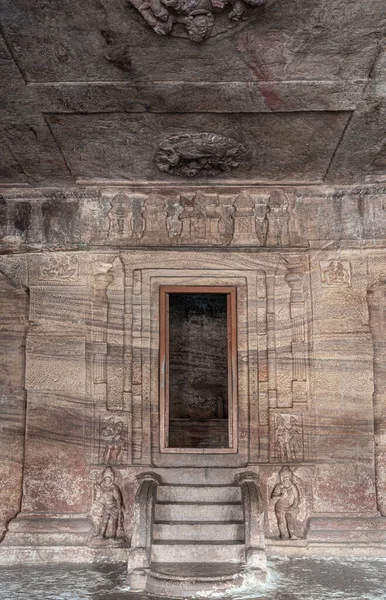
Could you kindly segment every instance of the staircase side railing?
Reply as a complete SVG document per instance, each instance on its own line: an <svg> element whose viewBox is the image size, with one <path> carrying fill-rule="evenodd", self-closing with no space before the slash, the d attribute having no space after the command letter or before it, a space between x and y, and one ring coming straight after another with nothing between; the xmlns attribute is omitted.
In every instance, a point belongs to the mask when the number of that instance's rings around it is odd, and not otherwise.
<svg viewBox="0 0 386 600"><path fill-rule="evenodd" d="M128 575L137 569L145 569L150 567L151 557L152 535L154 519L154 515L157 493L157 488L161 481L160 477L156 473L149 472L137 475L137 480L140 484L135 496L134 505L134 523L128 561Z"/></svg>
<svg viewBox="0 0 386 600"><path fill-rule="evenodd" d="M244 515L245 533L245 562L248 567L259 568L265 570L267 565L266 560L264 525L264 509L262 497L258 485L258 476L252 472L245 472L237 475L234 480L235 484L240 486L241 491Z"/></svg>

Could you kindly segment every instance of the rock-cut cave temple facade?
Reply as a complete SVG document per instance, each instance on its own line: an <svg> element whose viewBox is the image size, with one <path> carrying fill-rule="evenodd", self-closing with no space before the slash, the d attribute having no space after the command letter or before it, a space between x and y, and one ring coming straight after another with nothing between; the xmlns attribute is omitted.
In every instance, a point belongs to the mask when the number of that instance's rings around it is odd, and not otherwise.
<svg viewBox="0 0 386 600"><path fill-rule="evenodd" d="M246 572L257 584L265 580L267 556L386 556L386 14L384 0L220 0L149 0L70 0L52 1L2 0L0 46L1 114L0 135L0 564L103 563L127 561L130 588L178 596L203 589L241 584Z"/></svg>

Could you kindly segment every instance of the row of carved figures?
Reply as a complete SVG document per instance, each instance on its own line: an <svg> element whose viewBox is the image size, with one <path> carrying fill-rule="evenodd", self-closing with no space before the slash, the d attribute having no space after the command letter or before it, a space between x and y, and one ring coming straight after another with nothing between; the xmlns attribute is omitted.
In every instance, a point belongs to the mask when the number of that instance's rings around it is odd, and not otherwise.
<svg viewBox="0 0 386 600"><path fill-rule="evenodd" d="M255 198L245 192L226 203L219 203L219 198L201 193L180 195L178 198L168 199L154 193L147 198L131 197L123 192L116 195L111 201L111 207L108 213L109 223L108 239L112 242L126 242L131 241L143 245L198 244L274 246L289 244L289 200L283 192L275 192L268 198Z"/></svg>
<svg viewBox="0 0 386 600"><path fill-rule="evenodd" d="M94 502L92 512L94 523L94 539L115 541L124 545L127 541L124 524L124 504L122 491L116 482L116 476L112 467L106 467L103 471L100 479L94 488ZM277 481L271 491L270 497L273 503L280 539L299 539L295 532L295 519L302 501L302 496L293 472L288 466L283 466L277 475Z"/></svg>

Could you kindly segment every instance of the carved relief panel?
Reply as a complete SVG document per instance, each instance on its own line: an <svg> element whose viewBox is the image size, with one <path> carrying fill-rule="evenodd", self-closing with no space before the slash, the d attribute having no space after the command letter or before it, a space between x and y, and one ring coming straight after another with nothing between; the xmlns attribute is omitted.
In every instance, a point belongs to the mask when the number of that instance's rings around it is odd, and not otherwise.
<svg viewBox="0 0 386 600"><path fill-rule="evenodd" d="M299 540L298 545L306 544L302 540L306 537L307 531L308 518L312 514L313 506L314 482L314 468L310 466L291 467L283 464L274 469L265 467L262 476L262 484L265 494L267 511L266 536L283 541L290 540Z"/></svg>
<svg viewBox="0 0 386 600"><path fill-rule="evenodd" d="M296 231L297 223L296 214L293 210L294 198L292 193L279 191L272 193L268 190L246 190L241 193L230 193L207 191L190 191L179 193L173 190L159 190L149 195L144 193L123 191L116 193L107 190L103 196L108 227L105 244L115 246L155 246L230 246L280 247L300 244Z"/></svg>

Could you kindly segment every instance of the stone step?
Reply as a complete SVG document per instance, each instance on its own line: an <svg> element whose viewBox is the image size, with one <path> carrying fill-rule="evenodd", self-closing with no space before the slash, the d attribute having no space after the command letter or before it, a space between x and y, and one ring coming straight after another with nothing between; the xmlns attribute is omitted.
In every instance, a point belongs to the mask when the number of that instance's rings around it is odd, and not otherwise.
<svg viewBox="0 0 386 600"><path fill-rule="evenodd" d="M245 569L243 565L232 563L184 563L152 563L147 575L145 587L141 581L138 592L144 590L157 597L178 598L206 597L210 598L214 597L229 596L229 591L232 590L233 595L238 592L245 595L245 589L256 590L266 581L266 572L259 569ZM135 573L129 581L131 588L136 589Z"/></svg>
<svg viewBox="0 0 386 600"><path fill-rule="evenodd" d="M163 542L156 542L152 544L152 562L187 563L207 562L210 563L222 563L226 562L231 563L242 564L245 559L244 543L220 543L216 544L202 543L187 544L183 543Z"/></svg>
<svg viewBox="0 0 386 600"><path fill-rule="evenodd" d="M188 467L177 467L173 468L163 468L157 469L157 473L161 476L163 483L169 485L231 485L236 474L245 471L245 468L197 467L198 468Z"/></svg>
<svg viewBox="0 0 386 600"><path fill-rule="evenodd" d="M153 540L158 541L162 540L167 541L205 541L209 542L222 541L244 541L244 525L239 523L219 522L194 522L190 523L156 523L153 528Z"/></svg>
<svg viewBox="0 0 386 600"><path fill-rule="evenodd" d="M221 503L234 502L241 502L241 489L237 486L222 486L194 485L190 486L186 485L162 485L157 488L157 500L163 502L191 502L198 503L217 502Z"/></svg>
<svg viewBox="0 0 386 600"><path fill-rule="evenodd" d="M204 504L194 503L168 503L157 503L155 509L155 522L173 522L212 521L243 522L243 509L240 503L230 504L232 503L208 503Z"/></svg>

